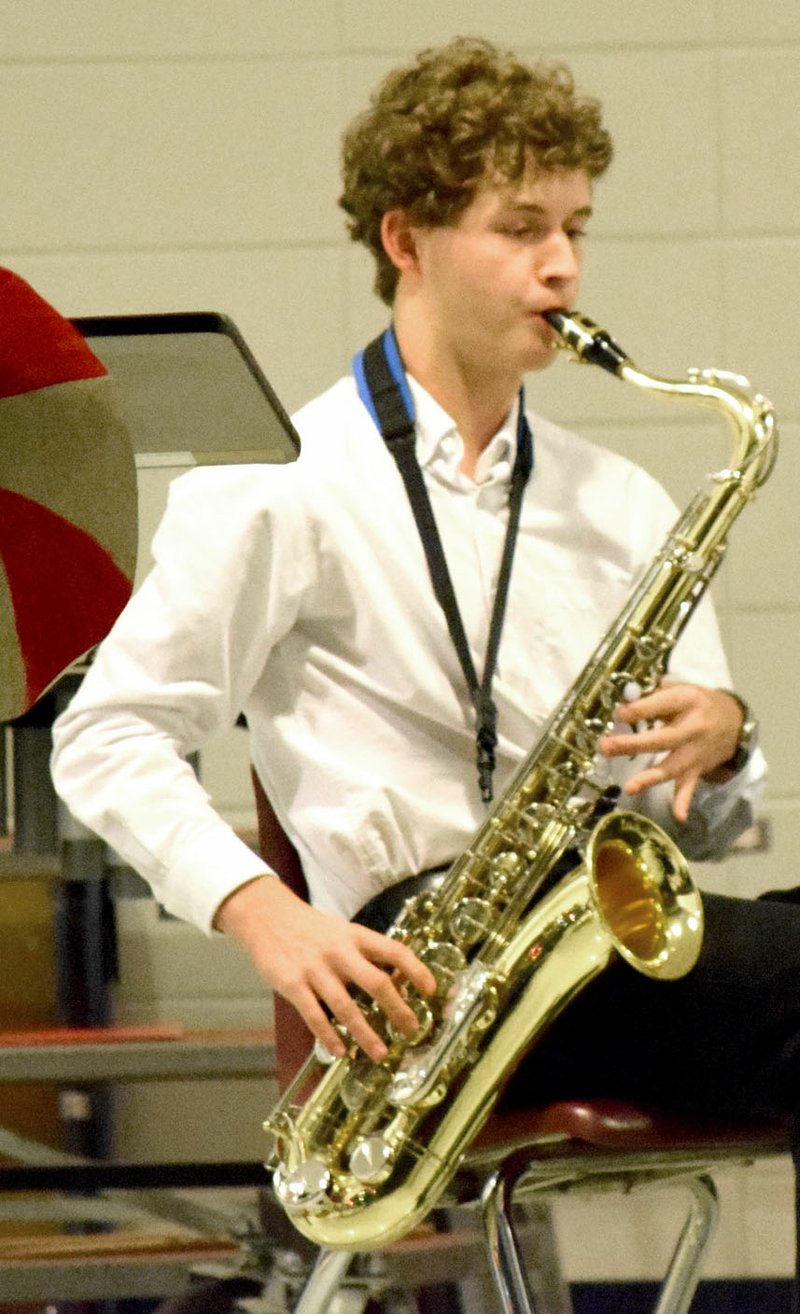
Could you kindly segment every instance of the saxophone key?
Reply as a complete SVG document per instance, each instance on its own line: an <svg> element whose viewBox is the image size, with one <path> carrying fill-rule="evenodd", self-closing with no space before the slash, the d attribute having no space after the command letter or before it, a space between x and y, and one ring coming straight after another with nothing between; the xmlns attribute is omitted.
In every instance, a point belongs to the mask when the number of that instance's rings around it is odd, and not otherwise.
<svg viewBox="0 0 800 1314"><path fill-rule="evenodd" d="M587 764L591 766L597 752L597 743L602 736L607 733L611 726L610 722L600 718L591 718L581 726L576 727L573 733L574 748L582 755Z"/></svg>
<svg viewBox="0 0 800 1314"><path fill-rule="evenodd" d="M437 1051L434 1045L425 1045L404 1055L393 1078L388 1096L389 1102L400 1108L411 1106L420 1107L427 1107L440 1101L446 1093L447 1089L446 1085L441 1083L433 1084L430 1078L436 1067Z"/></svg>
<svg viewBox="0 0 800 1314"><path fill-rule="evenodd" d="M508 889L514 887L522 873L524 864L521 854L515 849L510 848L499 853L492 859L489 869L489 886L497 899L502 899ZM517 843L520 837L518 833L514 838ZM519 829L523 823L522 817L518 825Z"/></svg>
<svg viewBox="0 0 800 1314"><path fill-rule="evenodd" d="M393 1041L399 1041L408 1046L416 1046L422 1043L430 1033L434 1023L434 1014L424 998L414 995L405 995L405 1001L417 1018L418 1024L417 1030L410 1035L400 1031L390 1022L387 1027L389 1039Z"/></svg>
<svg viewBox="0 0 800 1314"><path fill-rule="evenodd" d="M369 1060L365 1058L352 1062L340 1088L340 1098L349 1112L356 1112L363 1108L373 1094L373 1089L375 1084L374 1075L377 1067Z"/></svg>
<svg viewBox="0 0 800 1314"><path fill-rule="evenodd" d="M436 982L436 995L443 998L447 995L458 973L462 972L466 966L466 959L462 951L456 946L446 941L438 941L430 944L423 949L419 955L420 959L431 970Z"/></svg>
<svg viewBox="0 0 800 1314"><path fill-rule="evenodd" d="M280 1166L273 1175L273 1184L277 1198L289 1215L300 1212L309 1213L323 1211L329 1204L329 1193L332 1182L332 1174L327 1165L320 1159L312 1157L306 1159L292 1169Z"/></svg>
<svg viewBox="0 0 800 1314"><path fill-rule="evenodd" d="M349 1170L355 1179L364 1185L373 1185L385 1181L390 1174L395 1156L392 1146L380 1134L374 1134L361 1139L352 1152L349 1159Z"/></svg>
<svg viewBox="0 0 800 1314"><path fill-rule="evenodd" d="M475 1016L472 1023L475 1033L484 1033L496 1021L499 1009L499 993L495 987L489 987L485 993L482 1008Z"/></svg>
<svg viewBox="0 0 800 1314"><path fill-rule="evenodd" d="M324 1043L317 1038L315 1038L313 1048L314 1056L321 1065L327 1067L332 1065L336 1060L337 1056L333 1054Z"/></svg>
<svg viewBox="0 0 800 1314"><path fill-rule="evenodd" d="M614 714L620 703L632 701L640 696L642 692L642 687L631 671L624 669L611 674L606 681L598 696L601 712L613 724Z"/></svg>
<svg viewBox="0 0 800 1314"><path fill-rule="evenodd" d="M455 939L463 946L470 947L489 932L492 914L492 906L486 899L472 897L463 899L456 907L450 919L450 929Z"/></svg>

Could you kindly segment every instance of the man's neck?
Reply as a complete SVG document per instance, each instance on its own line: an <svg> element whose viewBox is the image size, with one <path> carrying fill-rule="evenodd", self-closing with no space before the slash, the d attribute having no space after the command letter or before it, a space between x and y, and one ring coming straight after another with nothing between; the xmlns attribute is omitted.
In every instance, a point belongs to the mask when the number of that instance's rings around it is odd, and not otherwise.
<svg viewBox="0 0 800 1314"><path fill-rule="evenodd" d="M402 308L395 306L394 325L401 356L407 370L453 419L464 444L464 456L460 467L468 476L473 477L479 458L514 406L521 381L496 368L491 360L478 369L438 342L429 324L414 322L415 316L405 314Z"/></svg>

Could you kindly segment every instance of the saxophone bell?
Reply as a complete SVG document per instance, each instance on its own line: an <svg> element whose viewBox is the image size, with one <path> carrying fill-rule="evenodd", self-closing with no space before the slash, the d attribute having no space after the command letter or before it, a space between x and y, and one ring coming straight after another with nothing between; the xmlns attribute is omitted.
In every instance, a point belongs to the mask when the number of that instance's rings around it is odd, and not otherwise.
<svg viewBox="0 0 800 1314"><path fill-rule="evenodd" d="M608 813L594 826L583 858L589 874L592 903L618 955L641 974L657 979L674 980L688 973L695 964L702 946L703 920L702 900L680 849L656 824L640 814L625 810Z"/></svg>

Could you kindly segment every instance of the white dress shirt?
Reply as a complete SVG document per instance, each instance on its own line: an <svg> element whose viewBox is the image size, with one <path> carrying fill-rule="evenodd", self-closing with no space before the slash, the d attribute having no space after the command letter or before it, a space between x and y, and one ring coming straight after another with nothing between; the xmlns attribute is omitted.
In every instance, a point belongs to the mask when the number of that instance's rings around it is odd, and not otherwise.
<svg viewBox="0 0 800 1314"><path fill-rule="evenodd" d="M349 916L378 891L404 875L445 864L463 850L485 815L476 781L474 710L436 597L400 474L348 377L294 416L303 447L296 464L201 468L175 480L154 545L155 567L104 642L78 694L54 726L53 780L71 810L145 877L166 909L208 930L218 905L236 887L267 869L214 810L184 757L246 713L253 761L281 821L300 852L314 903ZM496 798L627 598L677 514L665 491L637 466L530 413L536 462L525 495L493 692L498 710ZM517 417L512 415L481 456L474 481L459 471L462 442L445 411L411 380L417 411L417 449L480 680L506 524ZM651 789L638 805L678 837L689 857L714 856L748 825L764 766L759 753L726 786L700 786L688 824L679 828L670 813L671 785ZM711 604L705 598L672 655L671 674L705 686L732 687ZM641 760L615 759L608 776L620 782L643 765Z"/></svg>

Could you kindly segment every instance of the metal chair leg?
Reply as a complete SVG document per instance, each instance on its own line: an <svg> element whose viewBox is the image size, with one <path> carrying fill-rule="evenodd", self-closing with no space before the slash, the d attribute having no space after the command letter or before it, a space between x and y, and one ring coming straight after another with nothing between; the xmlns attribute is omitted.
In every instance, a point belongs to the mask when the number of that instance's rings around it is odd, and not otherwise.
<svg viewBox="0 0 800 1314"><path fill-rule="evenodd" d="M713 1181L708 1175L703 1174L688 1179L685 1183L691 1195L689 1210L652 1314L687 1314L700 1279L701 1265L706 1248L713 1234L719 1214L718 1194Z"/></svg>
<svg viewBox="0 0 800 1314"><path fill-rule="evenodd" d="M318 1257L298 1303L292 1314L328 1314L333 1298L341 1285L353 1258L352 1253L344 1251L322 1250Z"/></svg>
<svg viewBox="0 0 800 1314"><path fill-rule="evenodd" d="M528 1284L532 1294L534 1307L548 1314L573 1314L573 1306L569 1286L564 1278L558 1246L554 1212L550 1203L542 1198L521 1204L522 1217L525 1222L532 1222L532 1227L526 1227L524 1237L517 1236L517 1244L525 1261Z"/></svg>
<svg viewBox="0 0 800 1314"><path fill-rule="evenodd" d="M551 1212L546 1203L537 1200L532 1207L539 1212L527 1265L513 1222L512 1203L518 1173L500 1168L486 1181L482 1195L482 1212L485 1244L494 1283L504 1314L572 1314L571 1298L561 1273ZM690 1195L689 1211L677 1242L652 1314L688 1314L700 1278L702 1261L717 1222L719 1211L717 1191L711 1177L704 1173L682 1180Z"/></svg>
<svg viewBox="0 0 800 1314"><path fill-rule="evenodd" d="M481 1200L484 1240L492 1277L503 1314L566 1314L572 1314L572 1304L568 1287L562 1278L552 1213L546 1202L537 1201L527 1207L529 1212L535 1212L536 1226L527 1248L529 1261L526 1265L513 1222L512 1209L516 1175L509 1176L500 1168L485 1183Z"/></svg>

